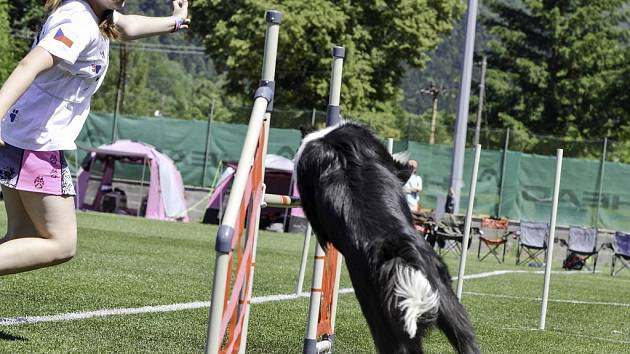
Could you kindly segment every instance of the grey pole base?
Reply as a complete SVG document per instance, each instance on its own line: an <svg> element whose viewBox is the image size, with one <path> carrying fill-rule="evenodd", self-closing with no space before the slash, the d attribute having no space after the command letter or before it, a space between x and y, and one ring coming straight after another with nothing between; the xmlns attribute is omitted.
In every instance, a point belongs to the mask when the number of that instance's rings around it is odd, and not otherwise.
<svg viewBox="0 0 630 354"><path fill-rule="evenodd" d="M317 352L317 347L316 349L317 343L318 342L314 339L305 339L304 342L303 354L316 354Z"/></svg>

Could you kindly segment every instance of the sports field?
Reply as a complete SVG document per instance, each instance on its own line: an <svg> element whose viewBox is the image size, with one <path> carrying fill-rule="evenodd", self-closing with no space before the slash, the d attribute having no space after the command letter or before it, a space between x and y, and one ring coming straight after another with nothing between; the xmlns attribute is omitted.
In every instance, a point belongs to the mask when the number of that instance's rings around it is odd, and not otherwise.
<svg viewBox="0 0 630 354"><path fill-rule="evenodd" d="M172 353L198 353L204 349L214 258L215 226L151 221L130 217L93 213L79 213L79 255L69 263L52 268L0 278L0 353L136 353L149 352ZM624 271L614 278L610 277L609 253L602 252L597 274L561 271L559 261L552 276L546 331L538 331L543 277L541 269L513 265L513 248L505 264L498 264L490 259L480 262L476 261L476 249L471 248L467 265L467 275L477 275L465 281L463 301L472 318L483 353L630 353L630 271ZM248 348L249 353L300 353L306 326L308 299L304 296L273 296L294 294L303 238L299 235L262 232L259 240ZM374 347L357 303L349 289L340 296L337 320L335 353L374 353ZM426 341L425 349L429 353L447 353L452 351L442 335L435 330ZM452 276L457 274L458 257L446 255ZM4 205L0 203L0 228L4 231L6 224ZM340 288L350 288L349 278L344 274ZM309 267L304 289L309 288L311 271Z"/></svg>

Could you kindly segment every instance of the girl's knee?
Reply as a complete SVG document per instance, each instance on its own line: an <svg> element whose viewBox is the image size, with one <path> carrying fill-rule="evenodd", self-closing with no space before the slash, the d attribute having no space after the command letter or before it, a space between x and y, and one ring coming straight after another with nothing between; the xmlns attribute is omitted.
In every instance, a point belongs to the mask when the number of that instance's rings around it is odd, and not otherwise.
<svg viewBox="0 0 630 354"><path fill-rule="evenodd" d="M76 254L76 243L74 244L59 244L56 250L56 254L54 256L56 262L61 263L66 262L72 259Z"/></svg>
<svg viewBox="0 0 630 354"><path fill-rule="evenodd" d="M75 241L65 243L63 247L63 252L64 256L68 258L72 258L76 255L76 251L77 247L76 239L73 240Z"/></svg>
<svg viewBox="0 0 630 354"><path fill-rule="evenodd" d="M60 262L65 262L71 259L76 255L77 243L76 233L71 235L67 235L61 238L56 238L52 240L56 245L56 250L55 258Z"/></svg>

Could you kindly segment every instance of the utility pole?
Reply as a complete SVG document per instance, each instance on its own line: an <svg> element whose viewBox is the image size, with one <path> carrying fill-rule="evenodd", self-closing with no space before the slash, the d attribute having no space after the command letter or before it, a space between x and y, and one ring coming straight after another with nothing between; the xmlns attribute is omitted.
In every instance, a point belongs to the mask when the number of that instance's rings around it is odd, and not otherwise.
<svg viewBox="0 0 630 354"><path fill-rule="evenodd" d="M485 93L485 79L487 64L487 58L484 54L481 65L482 66L480 82L479 87L479 101L476 119L476 123L474 139L474 145L476 146L479 142L480 128L482 117L483 108Z"/></svg>
<svg viewBox="0 0 630 354"><path fill-rule="evenodd" d="M431 83L430 87L419 90L420 94L425 95L431 96L432 100L432 115L430 133L429 144L433 145L435 142L435 135L437 115L437 108L439 96L447 93L447 89L442 85L441 87L435 84L436 83Z"/></svg>
<svg viewBox="0 0 630 354"><path fill-rule="evenodd" d="M451 186L454 192L453 196L455 213L459 212L460 193L463 185L463 172L467 125L469 109L469 103L474 47L476 23L478 4L478 0L468 0L467 13L465 42L464 49L464 59L462 65L456 125L456 129L454 139L452 168L451 171Z"/></svg>
<svg viewBox="0 0 630 354"><path fill-rule="evenodd" d="M117 134L118 117L119 113L123 110L125 87L126 88L127 71L128 55L128 47L126 42L123 42L120 47L119 60L119 75L117 85L116 99L114 113L112 130L111 139L111 143L114 143L117 139L116 132Z"/></svg>

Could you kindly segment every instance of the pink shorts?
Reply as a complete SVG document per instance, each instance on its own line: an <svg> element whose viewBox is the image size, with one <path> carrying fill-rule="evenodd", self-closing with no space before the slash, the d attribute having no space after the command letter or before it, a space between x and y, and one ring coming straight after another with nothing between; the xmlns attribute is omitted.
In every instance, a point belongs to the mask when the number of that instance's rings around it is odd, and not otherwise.
<svg viewBox="0 0 630 354"><path fill-rule="evenodd" d="M34 151L22 149L7 144L0 148L0 184L10 188L26 191L36 192L54 195L75 195L75 192L70 171L62 151Z"/></svg>

